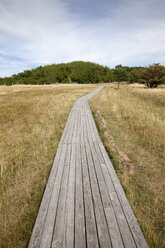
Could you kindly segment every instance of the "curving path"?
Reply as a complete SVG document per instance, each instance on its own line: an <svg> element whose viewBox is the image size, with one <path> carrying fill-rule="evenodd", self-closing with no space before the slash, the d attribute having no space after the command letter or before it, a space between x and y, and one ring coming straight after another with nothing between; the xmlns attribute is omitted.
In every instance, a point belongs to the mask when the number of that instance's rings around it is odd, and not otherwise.
<svg viewBox="0 0 165 248"><path fill-rule="evenodd" d="M100 248L147 248L148 246L129 204L109 158L101 141L94 121L88 104L88 100L100 91L104 87L100 87L86 96L79 98L74 104L69 116L63 133L61 138L44 194L28 248Z"/></svg>

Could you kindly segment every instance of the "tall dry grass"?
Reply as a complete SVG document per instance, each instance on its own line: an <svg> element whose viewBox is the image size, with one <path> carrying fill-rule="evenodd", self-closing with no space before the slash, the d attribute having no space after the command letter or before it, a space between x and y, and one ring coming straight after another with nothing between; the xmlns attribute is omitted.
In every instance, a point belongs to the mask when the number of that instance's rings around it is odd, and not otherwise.
<svg viewBox="0 0 165 248"><path fill-rule="evenodd" d="M52 85L48 86L13 86L9 87L1 86L0 89L0 181L0 248L22 248L27 246L38 210L43 192L46 184L49 173L56 151L67 117L74 101L79 97L95 89L97 85Z"/></svg>
<svg viewBox="0 0 165 248"><path fill-rule="evenodd" d="M112 86L107 87L91 100L91 106L101 135L107 150L114 164L117 173L125 190L127 196L137 218L143 230L145 236L151 248L161 248L165 247L165 174L165 87L161 87L156 89L148 89L141 85L122 85L118 91L115 84L110 85Z"/></svg>

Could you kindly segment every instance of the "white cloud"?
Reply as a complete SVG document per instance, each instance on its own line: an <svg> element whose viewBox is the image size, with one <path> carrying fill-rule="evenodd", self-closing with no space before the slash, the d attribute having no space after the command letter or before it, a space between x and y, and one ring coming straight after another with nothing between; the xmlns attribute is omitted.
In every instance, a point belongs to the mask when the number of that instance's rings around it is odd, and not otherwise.
<svg viewBox="0 0 165 248"><path fill-rule="evenodd" d="M10 74L17 72L26 68L30 68L35 65L56 63L77 60L93 61L106 65L113 66L120 63L131 65L144 65L148 63L158 62L165 63L165 39L163 35L165 32L165 20L164 9L165 5L163 0L153 1L155 0L134 0L130 1L126 0L118 1L114 8L110 8L110 14L104 17L92 19L84 18L78 13L73 13L67 4L59 0L31 0L27 1L23 0L4 0L0 0L0 14L1 18L0 25L0 42L1 44L0 49L3 53L3 58L1 55L0 66L5 60L2 70L6 64L6 70Z"/></svg>

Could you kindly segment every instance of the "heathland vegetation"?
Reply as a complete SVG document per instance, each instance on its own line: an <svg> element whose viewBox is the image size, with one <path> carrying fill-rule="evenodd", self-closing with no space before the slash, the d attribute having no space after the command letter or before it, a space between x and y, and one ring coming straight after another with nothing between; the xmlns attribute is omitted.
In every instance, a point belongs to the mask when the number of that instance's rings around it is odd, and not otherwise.
<svg viewBox="0 0 165 248"><path fill-rule="evenodd" d="M121 182L131 205L146 238L151 248L165 248L165 214L164 210L165 202L165 130L165 86L160 86L156 89L148 89L142 85L138 84L121 84L119 91L116 84L110 84L91 100L90 103L101 137L112 161L118 176Z"/></svg>
<svg viewBox="0 0 165 248"><path fill-rule="evenodd" d="M130 67L126 66L118 65L113 69L93 63L89 62L78 61L64 64L56 64L44 66L41 66L37 68L19 73L10 77L0 78L0 85L26 84L41 84L64 83L80 83L84 84L95 83L105 83L115 81L121 82L126 81L130 83L134 83L138 82L144 84L151 88L156 87L160 84L165 83L165 67L159 64L154 64L147 67Z"/></svg>

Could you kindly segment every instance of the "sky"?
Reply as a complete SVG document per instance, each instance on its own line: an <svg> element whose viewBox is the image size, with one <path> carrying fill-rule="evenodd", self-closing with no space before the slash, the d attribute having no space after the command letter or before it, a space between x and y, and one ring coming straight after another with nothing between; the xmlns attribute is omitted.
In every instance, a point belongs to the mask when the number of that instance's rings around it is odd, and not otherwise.
<svg viewBox="0 0 165 248"><path fill-rule="evenodd" d="M112 68L119 64L131 66L146 66L153 63L160 63L165 65L165 0L0 0L0 77L10 76L13 74L42 65L62 63L81 60L95 62Z"/></svg>

